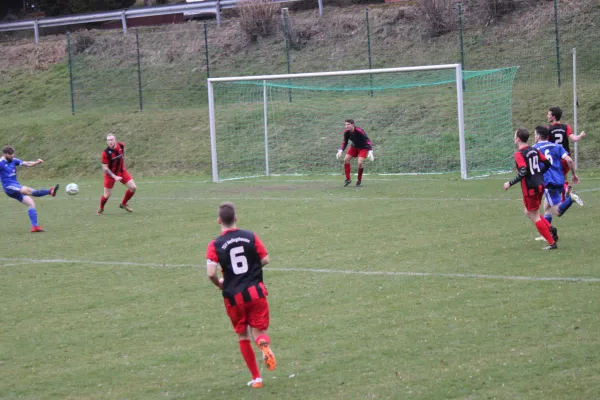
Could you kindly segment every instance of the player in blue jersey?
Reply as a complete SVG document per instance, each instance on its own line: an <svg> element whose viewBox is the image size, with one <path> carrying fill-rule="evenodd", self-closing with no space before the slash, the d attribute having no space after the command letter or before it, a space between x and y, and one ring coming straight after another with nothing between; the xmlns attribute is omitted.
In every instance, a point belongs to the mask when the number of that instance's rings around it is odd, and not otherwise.
<svg viewBox="0 0 600 400"><path fill-rule="evenodd" d="M563 146L549 141L550 133L548 129L538 125L535 130L535 137L536 143L533 147L538 149L551 163L551 167L544 173L544 182L545 186L544 201L544 218L552 225L553 214L560 217L570 208L573 203L573 199L571 196L571 191L567 192L567 197L561 202L564 188L565 176L562 165L563 161L567 164L572 174L572 180L573 184L579 184L579 178L576 173L574 162ZM552 232L556 240L558 237L557 230L553 227Z"/></svg>
<svg viewBox="0 0 600 400"><path fill-rule="evenodd" d="M28 206L28 213L32 226L31 232L44 232L44 229L38 225L37 214L34 201L30 196L39 197L48 195L55 196L59 187L58 184L49 189L43 189L37 190L20 184L17 179L16 168L20 166L35 166L44 162L40 158L35 161L23 161L14 157L14 148L8 145L3 148L3 156L0 160L0 177L3 189L7 196L12 198Z"/></svg>

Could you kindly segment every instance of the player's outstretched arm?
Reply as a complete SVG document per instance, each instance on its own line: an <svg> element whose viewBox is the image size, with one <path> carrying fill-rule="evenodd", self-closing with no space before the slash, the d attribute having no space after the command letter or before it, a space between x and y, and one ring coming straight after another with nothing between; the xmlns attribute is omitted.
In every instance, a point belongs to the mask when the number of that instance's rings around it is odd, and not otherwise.
<svg viewBox="0 0 600 400"><path fill-rule="evenodd" d="M44 163L42 159L38 159L35 161L24 161L23 160L22 165L29 167Z"/></svg>
<svg viewBox="0 0 600 400"><path fill-rule="evenodd" d="M569 139L574 142L577 142L582 139L586 136L586 132L584 131L583 131L578 135L575 134L569 135Z"/></svg>

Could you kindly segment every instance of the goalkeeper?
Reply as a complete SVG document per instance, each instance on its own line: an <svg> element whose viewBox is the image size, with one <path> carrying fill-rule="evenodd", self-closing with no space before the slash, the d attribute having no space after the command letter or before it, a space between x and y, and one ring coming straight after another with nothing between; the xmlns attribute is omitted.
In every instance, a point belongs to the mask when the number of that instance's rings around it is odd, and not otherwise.
<svg viewBox="0 0 600 400"><path fill-rule="evenodd" d="M351 182L350 176L351 170L350 162L352 158L358 157L357 165L358 169L358 176L356 186L360 188L364 167L364 161L367 157L372 161L374 161L372 146L371 142L365 131L361 128L355 125L354 119L346 119L345 124L344 139L341 146L336 155L339 160L349 141L349 139L352 143L345 156L344 160L345 182L344 186L348 186Z"/></svg>

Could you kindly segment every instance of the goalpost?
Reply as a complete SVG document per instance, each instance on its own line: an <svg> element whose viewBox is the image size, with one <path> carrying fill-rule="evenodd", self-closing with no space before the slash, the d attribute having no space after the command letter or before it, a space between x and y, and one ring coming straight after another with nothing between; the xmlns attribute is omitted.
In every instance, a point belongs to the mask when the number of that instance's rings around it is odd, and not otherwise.
<svg viewBox="0 0 600 400"><path fill-rule="evenodd" d="M510 170L512 163L512 88L516 67L482 71L462 71L460 64L439 65L348 71L216 78L207 79L213 181L247 177L278 175L342 174L342 162L334 157L342 141L345 119L351 119L367 132L373 144L375 162L366 162L365 173L372 174L460 173L462 180L474 174Z"/></svg>

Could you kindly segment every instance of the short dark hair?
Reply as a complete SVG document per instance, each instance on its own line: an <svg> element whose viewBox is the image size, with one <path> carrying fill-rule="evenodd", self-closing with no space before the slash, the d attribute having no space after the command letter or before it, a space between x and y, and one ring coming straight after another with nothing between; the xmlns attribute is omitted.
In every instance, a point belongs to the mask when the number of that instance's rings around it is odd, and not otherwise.
<svg viewBox="0 0 600 400"><path fill-rule="evenodd" d="M344 123L345 122L350 123L350 124L355 125L355 121L352 119L345 119Z"/></svg>
<svg viewBox="0 0 600 400"><path fill-rule="evenodd" d="M516 136L522 141L520 142L526 143L528 142L530 134L527 128L518 128L516 132Z"/></svg>
<svg viewBox="0 0 600 400"><path fill-rule="evenodd" d="M559 122L562 116L563 112L561 108L557 106L552 106L554 107L550 107L549 110L554 117Z"/></svg>
<svg viewBox="0 0 600 400"><path fill-rule="evenodd" d="M542 139L548 139L549 137L549 132L547 128L543 126L536 126L535 131Z"/></svg>
<svg viewBox="0 0 600 400"><path fill-rule="evenodd" d="M223 225L230 226L234 225L236 214L235 207L233 203L229 202L224 202L219 205L218 215Z"/></svg>
<svg viewBox="0 0 600 400"><path fill-rule="evenodd" d="M8 145L5 145L3 149L3 154L14 154L14 148L12 146Z"/></svg>

